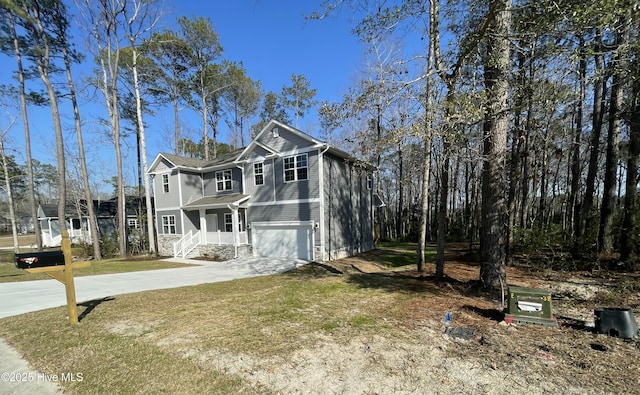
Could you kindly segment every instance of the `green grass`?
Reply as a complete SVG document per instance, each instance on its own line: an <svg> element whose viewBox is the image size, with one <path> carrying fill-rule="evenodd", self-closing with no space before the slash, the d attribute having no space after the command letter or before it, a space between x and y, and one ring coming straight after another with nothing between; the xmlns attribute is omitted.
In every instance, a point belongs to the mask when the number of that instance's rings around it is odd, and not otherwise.
<svg viewBox="0 0 640 395"><path fill-rule="evenodd" d="M74 276L87 276L103 274L109 274L150 270L154 270L190 266L185 264L155 260L141 260L133 258L118 258L98 261L91 261L91 267L74 270ZM46 279L52 278L43 273L29 273L25 270L16 268L13 259L13 252L8 256L5 254L0 255L0 283L23 281L30 281Z"/></svg>
<svg viewBox="0 0 640 395"><path fill-rule="evenodd" d="M245 355L249 358L288 358L297 350L310 348L329 337L338 344L347 344L356 336L397 336L399 329L392 322L404 319L417 301L428 295L437 297L425 282L411 278L377 278L378 286L371 286L347 276L336 275L313 263L284 274L180 288L122 295L95 302L92 307L79 306L78 311L83 318L77 326L71 326L66 319L66 307L55 308L0 320L0 336L16 347L37 370L44 373L77 372L84 374L82 383L63 382L63 390L68 394L137 393L255 393L255 389L236 375L217 369L212 361L223 355ZM401 292L391 292L385 281L408 289ZM412 286L421 288L419 292L410 291Z"/></svg>
<svg viewBox="0 0 640 395"><path fill-rule="evenodd" d="M26 235L19 235L18 238L19 245L24 246L28 246L36 244L35 234L28 234ZM13 238L11 234L0 236L0 247L14 247Z"/></svg>
<svg viewBox="0 0 640 395"><path fill-rule="evenodd" d="M381 242L378 247L380 252L378 263L390 268L397 268L416 264L417 248L417 243L387 242ZM428 244L425 249L425 261L430 262L435 261L437 248L435 244Z"/></svg>

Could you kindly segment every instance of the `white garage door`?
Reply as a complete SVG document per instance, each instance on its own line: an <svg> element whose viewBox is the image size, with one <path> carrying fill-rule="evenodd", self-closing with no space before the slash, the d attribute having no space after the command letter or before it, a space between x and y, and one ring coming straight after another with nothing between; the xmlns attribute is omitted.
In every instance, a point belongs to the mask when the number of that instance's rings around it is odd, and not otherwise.
<svg viewBox="0 0 640 395"><path fill-rule="evenodd" d="M251 223L251 231L254 256L298 258L310 261L313 260L313 248L314 238L312 221L304 221L300 222L269 222Z"/></svg>

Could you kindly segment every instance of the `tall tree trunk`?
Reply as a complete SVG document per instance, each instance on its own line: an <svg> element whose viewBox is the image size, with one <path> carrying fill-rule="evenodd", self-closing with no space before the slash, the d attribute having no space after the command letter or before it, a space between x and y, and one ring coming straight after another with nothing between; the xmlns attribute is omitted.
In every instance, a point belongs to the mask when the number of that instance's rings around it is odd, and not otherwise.
<svg viewBox="0 0 640 395"><path fill-rule="evenodd" d="M438 204L437 223L437 242L436 265L436 269L435 276L438 281L444 278L445 257L444 257L446 242L447 218L448 188L449 190L450 143L443 141L443 157L440 175L440 195ZM443 136L444 140L448 139L448 136Z"/></svg>
<svg viewBox="0 0 640 395"><path fill-rule="evenodd" d="M598 166L600 146L600 140L603 122L607 81L607 77L603 76L594 81L593 92L592 130L589 142L589 159L587 175L585 183L586 188L581 209L581 222L578 229L577 248L580 250L584 248L588 237L588 225L593 213L594 198L596 186L596 179L598 171ZM603 57L601 53L601 46L602 36L599 28L597 28L595 37L594 72L595 76L603 75Z"/></svg>
<svg viewBox="0 0 640 395"><path fill-rule="evenodd" d="M480 248L481 260L480 279L485 287L493 287L505 281L506 277L507 208L505 198L506 187L505 176L506 146L507 141L508 119L507 108L508 104L510 47L509 36L511 24L511 0L491 0L489 5L496 8L496 15L489 28L486 52L484 60L485 74L486 106L484 128L484 155L482 184L482 230Z"/></svg>
<svg viewBox="0 0 640 395"><path fill-rule="evenodd" d="M581 210L578 201L578 196L580 187L581 171L580 147L582 142L583 124L583 110L586 92L586 78L587 66L584 37L580 36L580 57L578 71L578 77L579 91L575 122L571 166L571 184L568 209L572 217L571 226L572 239L575 239L579 231L581 221L580 216Z"/></svg>
<svg viewBox="0 0 640 395"><path fill-rule="evenodd" d="M632 85L631 106L628 119L629 123L629 156L627 162L627 174L626 176L623 225L620 243L620 259L624 262L628 261L632 254L636 253L635 243L637 242L636 234L638 230L636 213L637 209L637 189L640 158L640 82L636 79ZM637 70L637 60L635 69Z"/></svg>
<svg viewBox="0 0 640 395"><path fill-rule="evenodd" d="M151 202L151 197L149 177L146 173L148 169L147 164L145 133L142 110L142 104L139 85L137 62L137 50L133 42L132 44L132 66L135 98L136 104L137 124L140 148L142 160L142 173L144 180L144 190L146 209L148 248L149 252L155 253L155 237L153 215L153 210Z"/></svg>
<svg viewBox="0 0 640 395"><path fill-rule="evenodd" d="M62 47L67 79L70 92L70 97L73 109L78 150L83 185L84 195L86 201L87 211L94 255L94 259L98 260L102 259L100 247L100 237L97 222L89 180L84 147L81 120L79 112L74 84L71 71L71 63L69 57L68 48L66 45Z"/></svg>
<svg viewBox="0 0 640 395"><path fill-rule="evenodd" d="M548 151L549 147L548 140L549 129L547 124L543 136L543 142L541 146L540 179L540 198L538 208L539 211L538 216L538 226L541 231L546 227L547 210L547 193L548 181L547 177L549 173L548 166Z"/></svg>
<svg viewBox="0 0 640 395"><path fill-rule="evenodd" d="M445 130L442 137L443 146L441 174L440 179L440 195L438 209L437 224L437 240L436 269L435 276L438 281L444 278L445 257L444 257L446 241L447 221L447 211L449 184L450 150L451 145L450 142L454 128L449 125L445 125ZM455 88L455 76L445 80L447 87L445 110L445 119L450 119L453 111Z"/></svg>
<svg viewBox="0 0 640 395"><path fill-rule="evenodd" d="M404 224L403 215L403 206L404 204L403 199L404 189L403 168L403 164L402 147L399 147L398 153L399 167L399 178L398 176L399 183L398 202L396 226L396 231L398 239L402 239L403 235L403 222Z"/></svg>
<svg viewBox="0 0 640 395"><path fill-rule="evenodd" d="M417 270L420 272L424 271L425 259L424 250L425 252L428 229L429 207L429 184L431 161L431 130L430 119L428 115L426 115L425 124L425 129L423 141L424 153L422 167L422 182L420 218L417 251ZM429 97L426 101L430 101Z"/></svg>
<svg viewBox="0 0 640 395"><path fill-rule="evenodd" d="M616 175L619 159L619 137L622 124L621 116L621 112L624 96L622 70L625 70L623 63L624 55L620 53L626 42L628 31L627 22L621 21L624 31L617 33L617 51L612 66L614 69L611 90L606 157L604 183L603 199L601 209L598 237L598 250L601 252L610 252L613 248L613 239L612 230L613 216L616 203L616 193L617 179Z"/></svg>
<svg viewBox="0 0 640 395"><path fill-rule="evenodd" d="M19 253L19 245L17 225L16 223L15 206L11 184L11 178L9 172L8 161L5 152L4 141L6 133L7 132L3 132L0 136L0 155L1 159L7 197L8 198L9 214L11 224L13 240L14 253Z"/></svg>
<svg viewBox="0 0 640 395"><path fill-rule="evenodd" d="M179 130L180 132L179 121L179 98L177 94L174 94L172 98L173 111L174 117L174 128L175 150L175 154L178 155L180 154L179 141L180 143L180 135Z"/></svg>
<svg viewBox="0 0 640 395"><path fill-rule="evenodd" d="M37 67L38 73L46 89L49 101L56 140L57 170L58 176L58 219L61 235L66 229L66 174L65 157L63 136L59 110L57 99L57 94L49 75L51 48L49 41L50 37L45 30L41 18L40 11L36 5L32 10L34 22L32 26L34 35L39 41L39 52L37 62Z"/></svg>
<svg viewBox="0 0 640 395"><path fill-rule="evenodd" d="M42 235L38 218L37 209L38 203L36 199L33 164L31 149L29 121L28 117L26 96L25 87L25 78L22 63L22 57L15 27L15 17L11 12L7 12L10 24L17 64L17 73L19 84L19 89L21 112L23 122L24 138L25 144L24 148L28 177L29 203L32 222L33 222L37 248L40 252L43 247Z"/></svg>
<svg viewBox="0 0 640 395"><path fill-rule="evenodd" d="M208 122L207 123L208 112L209 109L206 94L204 88L205 83L203 74L200 78L201 93L202 97L201 97L203 116L203 134L204 154L204 158L207 162L210 158L209 151ZM204 74L204 71L200 72Z"/></svg>
<svg viewBox="0 0 640 395"><path fill-rule="evenodd" d="M522 181L520 176L521 164L521 155L524 138L524 131L522 125L521 119L525 93L521 93L516 95L514 106L514 130L516 134L512 140L511 149L511 158L509 172L508 213L509 219L507 244L508 242L507 252L508 258L513 255L514 241L514 230L517 223L517 200L518 184ZM517 81L520 90L523 90L525 78L525 67L524 69L525 58L524 54L518 52L518 74Z"/></svg>

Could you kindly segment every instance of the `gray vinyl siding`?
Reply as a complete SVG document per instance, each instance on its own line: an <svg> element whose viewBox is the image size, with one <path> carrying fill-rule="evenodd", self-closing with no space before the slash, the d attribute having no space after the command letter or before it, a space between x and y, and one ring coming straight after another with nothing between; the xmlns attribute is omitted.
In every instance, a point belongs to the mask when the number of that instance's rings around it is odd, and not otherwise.
<svg viewBox="0 0 640 395"><path fill-rule="evenodd" d="M181 172L180 176L182 200L182 205L184 205L194 201L202 197L202 179L200 173L191 173Z"/></svg>
<svg viewBox="0 0 640 395"><path fill-rule="evenodd" d="M319 173L318 168L319 164L317 151L312 151L307 153L307 180L284 182L284 158L267 159L263 162L264 184L259 186L255 186L254 177L253 163L249 163L245 165L245 175L246 179L245 194L251 195L251 202L259 202L280 201L315 199L319 198Z"/></svg>
<svg viewBox="0 0 640 395"><path fill-rule="evenodd" d="M176 234L178 235L182 234L181 214L179 210L158 210L156 207L156 227L159 234L163 234L163 230L162 219L163 216L171 215L175 216L176 226Z"/></svg>
<svg viewBox="0 0 640 395"><path fill-rule="evenodd" d="M192 210L190 211L184 211L184 229L183 233L188 233L189 231L196 232L199 230L200 223L199 212L198 210Z"/></svg>
<svg viewBox="0 0 640 395"><path fill-rule="evenodd" d="M249 163L245 165L245 194L251 195L251 202L265 202L274 200L274 183L274 159L266 159L263 163L263 175L264 181L263 185L256 186L254 179L254 163L261 163L259 162Z"/></svg>
<svg viewBox="0 0 640 395"><path fill-rule="evenodd" d="M163 172L168 171L174 167L164 158L162 158L156 166L154 170L156 172Z"/></svg>
<svg viewBox="0 0 640 395"><path fill-rule="evenodd" d="M251 160L255 160L266 157L267 156L271 154L272 153L259 146L255 146L251 151L249 156L248 159Z"/></svg>
<svg viewBox="0 0 640 395"><path fill-rule="evenodd" d="M345 255L351 255L371 249L373 245L372 200L372 190L368 189L367 180L371 173L341 159L327 155L324 161L324 173L325 229L323 230L325 238L325 251L327 259L336 259Z"/></svg>
<svg viewBox="0 0 640 395"><path fill-rule="evenodd" d="M296 134L291 132L284 128L278 126L279 133L279 137L273 137L272 128L261 135L259 141L270 148L282 153L288 152L294 150L302 150L311 146L312 145L307 139L303 138Z"/></svg>
<svg viewBox="0 0 640 395"><path fill-rule="evenodd" d="M216 189L216 171L209 172L204 174L204 196L213 196L225 194L236 193L242 193L242 170L236 167L231 168L223 169L217 171L231 170L232 184L232 190L218 191Z"/></svg>
<svg viewBox="0 0 640 395"><path fill-rule="evenodd" d="M318 223L320 216L319 203L288 203L286 204L276 204L265 206L250 206L248 210L247 217L249 222L291 221L307 221L312 220Z"/></svg>
<svg viewBox="0 0 640 395"><path fill-rule="evenodd" d="M158 209L173 207L178 207L180 204L179 185L177 172L174 171L169 173L157 174L153 179L153 185L155 205ZM169 174L169 193L165 193L163 186L163 174Z"/></svg>
<svg viewBox="0 0 640 395"><path fill-rule="evenodd" d="M308 179L304 180L288 182L284 182L284 158L279 158L275 160L274 174L275 178L275 192L276 200L298 200L315 198L319 198L319 182L318 159L318 151L312 151L307 153L308 157L307 166L307 171Z"/></svg>

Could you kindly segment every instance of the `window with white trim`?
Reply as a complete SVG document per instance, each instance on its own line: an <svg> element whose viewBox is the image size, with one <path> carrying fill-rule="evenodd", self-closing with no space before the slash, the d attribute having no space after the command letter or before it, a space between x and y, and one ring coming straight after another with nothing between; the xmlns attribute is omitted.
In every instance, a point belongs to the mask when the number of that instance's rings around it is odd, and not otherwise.
<svg viewBox="0 0 640 395"><path fill-rule="evenodd" d="M264 180L263 163L255 163L253 167L254 167L254 185L257 186L262 185L264 184Z"/></svg>
<svg viewBox="0 0 640 395"><path fill-rule="evenodd" d="M139 224L138 219L130 218L128 220L127 218L128 227L137 229L139 228Z"/></svg>
<svg viewBox="0 0 640 395"><path fill-rule="evenodd" d="M167 174L163 174L162 176L162 180L163 192L165 193L169 193L170 189L169 188L169 175Z"/></svg>
<svg viewBox="0 0 640 395"><path fill-rule="evenodd" d="M233 223L232 214L230 213L224 213L225 232L233 232ZM244 224L242 212L238 211L238 230L239 232L243 232L243 226Z"/></svg>
<svg viewBox="0 0 640 395"><path fill-rule="evenodd" d="M163 215L162 218L162 224L163 234L176 234L176 230L175 215Z"/></svg>
<svg viewBox="0 0 640 395"><path fill-rule="evenodd" d="M287 157L284 158L284 181L287 182L304 180L308 180L308 158L306 153L304 154Z"/></svg>
<svg viewBox="0 0 640 395"><path fill-rule="evenodd" d="M226 213L224 214L225 226L225 232L231 232L233 231L232 214L230 213Z"/></svg>
<svg viewBox="0 0 640 395"><path fill-rule="evenodd" d="M373 187L373 179L370 175L368 178L367 176L367 187L370 191Z"/></svg>
<svg viewBox="0 0 640 395"><path fill-rule="evenodd" d="M231 170L225 170L216 172L216 190L219 191L232 190L232 175Z"/></svg>

